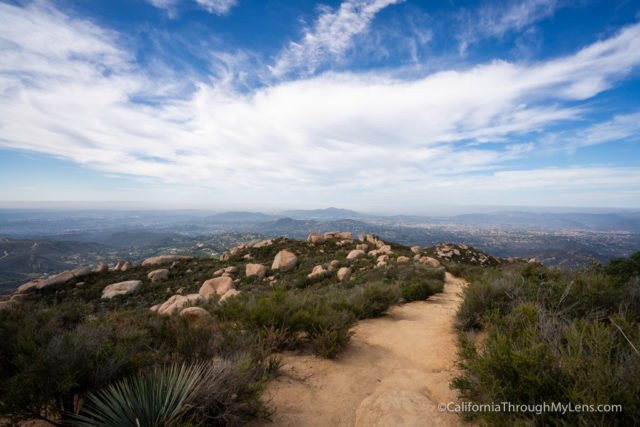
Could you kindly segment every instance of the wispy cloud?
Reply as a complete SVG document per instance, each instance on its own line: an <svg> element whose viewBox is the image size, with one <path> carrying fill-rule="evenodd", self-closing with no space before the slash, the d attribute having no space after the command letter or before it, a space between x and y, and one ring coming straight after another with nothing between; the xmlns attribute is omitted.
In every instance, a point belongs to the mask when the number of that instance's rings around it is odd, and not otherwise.
<svg viewBox="0 0 640 427"><path fill-rule="evenodd" d="M344 52L351 47L353 37L366 31L377 13L388 6L402 2L404 0L345 0L336 11L328 7L320 7L320 14L311 28L306 28L300 41L293 41L282 51L271 69L275 76L281 76L296 70L308 74L312 74L322 65L328 61L339 59Z"/></svg>
<svg viewBox="0 0 640 427"><path fill-rule="evenodd" d="M625 192L638 192L638 172L623 168L590 168L510 170L506 162L529 154L535 147L522 141L528 135L540 135L551 125L566 122L579 123L586 111L579 103L614 85L640 65L640 24L629 26L611 37L592 44L574 54L544 62L519 65L498 60L466 69L444 71L410 79L396 79L384 74L328 73L241 92L222 81L192 81L194 93L175 96L170 88L179 84L170 77L149 79L145 70L135 65L119 36L87 21L69 17L41 4L24 8L0 3L0 22L12 22L0 28L0 147L44 153L110 173L139 177L157 182L205 187L223 197L241 197L260 202L274 198L336 201L385 196L389 203L402 201L406 191L414 200L433 196L445 197L447 190L469 202L484 192L533 185L540 189L559 183L578 182L587 177L592 188L623 188ZM584 130L593 143L606 138L623 137L634 131L635 116L621 116L604 125ZM216 54L222 63L241 64L244 59ZM162 93L162 102L138 102Z"/></svg>
<svg viewBox="0 0 640 427"><path fill-rule="evenodd" d="M459 50L463 55L466 51L468 46L483 39L491 37L499 38L512 31L522 30L534 23L552 15L561 5L559 0L512 0L505 2L496 2L486 3L473 10L464 9L459 12L458 19L460 23L459 32L456 36L459 41Z"/></svg>
<svg viewBox="0 0 640 427"><path fill-rule="evenodd" d="M236 5L238 0L194 0L200 7L211 13L219 15L224 15L228 13L232 7ZM183 0L147 0L149 3L158 8L167 10L170 16L176 16L178 6Z"/></svg>

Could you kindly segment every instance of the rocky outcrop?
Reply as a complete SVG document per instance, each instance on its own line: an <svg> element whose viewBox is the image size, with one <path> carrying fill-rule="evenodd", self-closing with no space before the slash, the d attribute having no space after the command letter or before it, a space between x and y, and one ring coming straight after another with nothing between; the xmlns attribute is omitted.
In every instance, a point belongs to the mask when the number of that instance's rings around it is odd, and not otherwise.
<svg viewBox="0 0 640 427"><path fill-rule="evenodd" d="M169 264L177 261L188 260L194 258L189 256L169 255L162 255L148 258L143 261L141 265L143 266L154 265Z"/></svg>
<svg viewBox="0 0 640 427"><path fill-rule="evenodd" d="M228 291L233 288L233 281L231 277L226 277L221 277L215 278L207 280L203 283L199 290L199 295L207 299L214 295L218 295L222 296Z"/></svg>
<svg viewBox="0 0 640 427"><path fill-rule="evenodd" d="M337 279L341 282L348 281L350 278L352 273L352 269L348 267L343 267L338 270L337 275Z"/></svg>
<svg viewBox="0 0 640 427"><path fill-rule="evenodd" d="M247 277L256 276L261 280L264 278L267 272L267 267L261 264L248 263L245 267L245 274Z"/></svg>
<svg viewBox="0 0 640 427"><path fill-rule="evenodd" d="M152 271L148 273L147 278L153 283L155 283L161 281L167 280L169 276L169 270L167 269L158 269Z"/></svg>
<svg viewBox="0 0 640 427"><path fill-rule="evenodd" d="M129 280L108 285L103 289L101 299L110 299L116 296L121 295L128 295L133 293L137 291L142 285L142 281L138 280Z"/></svg>
<svg viewBox="0 0 640 427"><path fill-rule="evenodd" d="M272 269L274 270L278 269L282 271L287 271L292 269L296 266L297 262L297 258L295 254L287 250L280 250L276 255L272 264Z"/></svg>

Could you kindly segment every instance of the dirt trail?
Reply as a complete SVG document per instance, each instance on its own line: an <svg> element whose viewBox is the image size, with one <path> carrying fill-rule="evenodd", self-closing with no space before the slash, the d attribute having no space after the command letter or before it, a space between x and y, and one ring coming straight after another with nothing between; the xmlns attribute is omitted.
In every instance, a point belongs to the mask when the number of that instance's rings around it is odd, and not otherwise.
<svg viewBox="0 0 640 427"><path fill-rule="evenodd" d="M456 340L453 328L453 319L460 300L458 294L463 281L447 273L444 292L432 297L428 301L411 303L391 308L388 316L359 322L355 328L355 334L348 348L335 360L326 360L308 356L284 354L282 375L268 386L265 396L276 411L271 425L278 426L450 426L465 425L456 414L437 411L437 403L456 401L456 395L449 387L449 382L455 372Z"/></svg>

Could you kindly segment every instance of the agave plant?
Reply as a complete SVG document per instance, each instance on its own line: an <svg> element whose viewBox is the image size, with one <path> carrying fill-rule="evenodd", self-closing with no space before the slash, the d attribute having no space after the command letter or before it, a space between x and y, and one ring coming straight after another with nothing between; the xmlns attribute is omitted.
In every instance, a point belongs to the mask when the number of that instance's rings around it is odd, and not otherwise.
<svg viewBox="0 0 640 427"><path fill-rule="evenodd" d="M103 426L140 427L163 426L176 424L189 408L188 402L199 390L205 377L207 366L203 364L184 365L173 364L162 367L155 367L150 371L115 383L98 392L89 394L85 406L79 415L73 416L72 424L78 426Z"/></svg>

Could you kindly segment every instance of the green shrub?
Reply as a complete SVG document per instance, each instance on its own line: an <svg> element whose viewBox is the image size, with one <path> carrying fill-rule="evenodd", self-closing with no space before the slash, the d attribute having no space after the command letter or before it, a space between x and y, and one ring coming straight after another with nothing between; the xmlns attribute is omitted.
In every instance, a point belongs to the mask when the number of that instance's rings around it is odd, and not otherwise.
<svg viewBox="0 0 640 427"><path fill-rule="evenodd" d="M399 290L397 285L389 285L381 283L369 283L369 284L356 288L345 305L351 310L358 319L373 318L381 315L393 304L397 303L399 298Z"/></svg>
<svg viewBox="0 0 640 427"><path fill-rule="evenodd" d="M537 265L503 267L487 272L470 283L463 293L464 299L458 313L461 374L452 383L464 399L478 403L509 402L516 404L535 404L555 402L578 404L621 404L623 412L603 413L594 412L546 413L485 412L477 415L490 425L632 425L640 424L640 356L637 349L640 342L640 319L628 299L637 293L638 280L627 276L626 262L616 261L614 268L590 268L575 272L550 269ZM488 335L479 347L468 339L465 330L484 327Z"/></svg>
<svg viewBox="0 0 640 427"><path fill-rule="evenodd" d="M409 302L412 301L425 300L430 296L443 291L443 284L441 281L425 279L421 279L421 280L405 284L401 288L401 292L402 298Z"/></svg>

